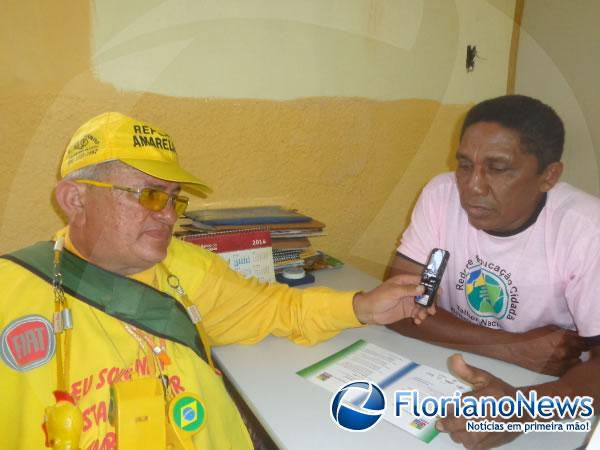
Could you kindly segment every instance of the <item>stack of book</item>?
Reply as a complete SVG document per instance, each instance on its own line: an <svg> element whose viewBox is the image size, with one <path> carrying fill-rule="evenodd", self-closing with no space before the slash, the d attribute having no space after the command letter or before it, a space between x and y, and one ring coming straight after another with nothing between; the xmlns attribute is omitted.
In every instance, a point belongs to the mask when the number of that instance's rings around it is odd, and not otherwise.
<svg viewBox="0 0 600 450"><path fill-rule="evenodd" d="M181 231L176 234L181 237L192 235L210 234L255 229L267 229L270 233L275 271L279 272L286 268L295 267L304 267L307 260L318 255L313 249L309 238L325 235L325 224L301 213L277 205L254 207L198 210L186 212L185 217L190 221L181 224Z"/></svg>

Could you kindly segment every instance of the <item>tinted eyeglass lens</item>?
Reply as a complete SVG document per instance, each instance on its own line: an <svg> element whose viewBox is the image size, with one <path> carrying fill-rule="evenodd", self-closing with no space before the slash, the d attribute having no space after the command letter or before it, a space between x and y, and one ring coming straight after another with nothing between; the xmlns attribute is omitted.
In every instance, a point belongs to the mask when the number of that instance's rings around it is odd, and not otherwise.
<svg viewBox="0 0 600 450"><path fill-rule="evenodd" d="M154 211L161 211L167 204L169 199L169 195L167 193L152 189L147 188L141 190L139 198L140 204L147 209Z"/></svg>
<svg viewBox="0 0 600 450"><path fill-rule="evenodd" d="M177 197L175 200L175 210L178 216L179 215L183 215L185 212L187 208L188 204L188 199L184 197Z"/></svg>
<svg viewBox="0 0 600 450"><path fill-rule="evenodd" d="M171 196L168 194L162 191L146 188L141 191L139 199L141 205L147 209L154 211L160 211L166 207ZM173 194L174 202L174 208L177 215L182 215L188 207L188 200L186 197L174 196Z"/></svg>

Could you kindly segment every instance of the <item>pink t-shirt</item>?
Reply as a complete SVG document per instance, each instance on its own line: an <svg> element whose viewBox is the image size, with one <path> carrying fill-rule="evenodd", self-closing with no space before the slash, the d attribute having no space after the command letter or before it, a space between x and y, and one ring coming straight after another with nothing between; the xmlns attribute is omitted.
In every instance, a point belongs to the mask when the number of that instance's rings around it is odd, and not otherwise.
<svg viewBox="0 0 600 450"><path fill-rule="evenodd" d="M432 248L442 248L450 251L450 258L442 282L441 306L461 319L484 326L514 332L521 332L550 324L577 330L581 337L600 336L600 302L595 282L600 282L600 200L565 183L558 183L548 194L546 203L534 224L514 235L503 237L493 236L469 225L467 214L461 207L454 173L445 173L434 178L424 189L413 211L411 223L403 235L398 252L420 263L425 263Z"/></svg>

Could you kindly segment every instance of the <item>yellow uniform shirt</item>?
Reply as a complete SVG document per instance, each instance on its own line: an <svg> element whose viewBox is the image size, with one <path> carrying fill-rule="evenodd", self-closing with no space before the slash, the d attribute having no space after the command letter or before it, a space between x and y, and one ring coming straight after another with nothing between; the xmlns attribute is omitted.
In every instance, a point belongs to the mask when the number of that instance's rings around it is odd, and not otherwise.
<svg viewBox="0 0 600 450"><path fill-rule="evenodd" d="M353 293L342 293L322 288L295 290L279 284L263 284L254 279L248 280L231 270L220 257L197 246L173 239L163 262L169 272L176 275L189 297L199 308L211 344L256 343L269 334L287 337L300 344L310 344L329 338L342 329L360 325L353 312L352 301ZM48 331L54 308L54 297L51 285L26 269L8 260L0 259L0 282L3 290L0 305L0 329L2 333L0 371L2 386L0 393L0 433L3 449L40 450L44 448L44 435L41 428L45 407L55 403L52 393L56 388L56 365L53 346L54 338ZM139 344L121 321L69 296L74 322L72 337L69 380L70 390L83 414L82 449L110 450L115 448L116 439L113 428L108 421L109 387L112 382L129 379L133 375L152 375L152 357L143 353ZM154 343L164 348L171 362L164 370L175 392L187 391L198 394L206 406L206 426L193 438L197 449L250 449L252 444L238 411L225 389L221 378L188 347L151 336ZM166 272L161 264L131 277L176 297L166 281Z"/></svg>

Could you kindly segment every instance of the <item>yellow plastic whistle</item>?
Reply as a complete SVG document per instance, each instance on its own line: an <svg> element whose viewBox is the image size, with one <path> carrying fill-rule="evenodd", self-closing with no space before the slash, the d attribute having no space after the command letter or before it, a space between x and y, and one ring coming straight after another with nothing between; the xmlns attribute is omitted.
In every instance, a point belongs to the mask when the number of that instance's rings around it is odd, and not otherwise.
<svg viewBox="0 0 600 450"><path fill-rule="evenodd" d="M55 450L80 450L79 443L82 430L82 413L71 396L67 393L63 391L54 391L54 395L56 400L56 404L45 408L45 420L42 426L46 435L46 446Z"/></svg>

